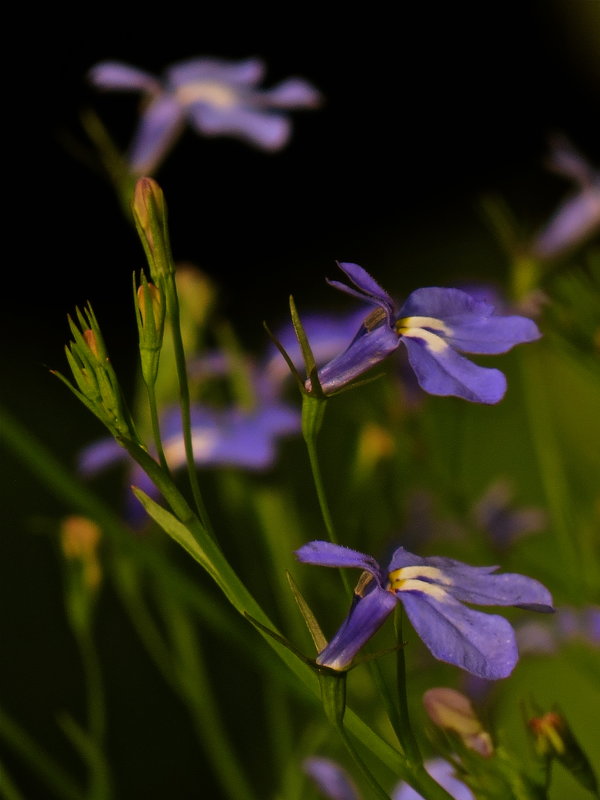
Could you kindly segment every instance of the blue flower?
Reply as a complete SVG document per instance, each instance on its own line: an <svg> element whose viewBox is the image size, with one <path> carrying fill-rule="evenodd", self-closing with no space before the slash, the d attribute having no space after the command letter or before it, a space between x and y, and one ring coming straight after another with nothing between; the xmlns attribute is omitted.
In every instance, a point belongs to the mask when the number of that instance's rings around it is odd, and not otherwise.
<svg viewBox="0 0 600 800"><path fill-rule="evenodd" d="M336 762L330 759L321 757L309 757L304 760L303 767L304 771L314 782L320 791L330 800L361 800L360 796L354 783L344 768Z"/></svg>
<svg viewBox="0 0 600 800"><path fill-rule="evenodd" d="M256 87L264 76L265 66L261 60L254 58L237 62L210 58L200 58L177 63L166 70L162 81L150 74L124 63L108 61L96 64L89 72L89 80L100 89L143 92L147 99L138 128L130 148L128 160L133 173L141 175L153 173L187 122L199 133L208 136L226 135L240 138L264 150L275 151L283 148L291 136L291 123L282 110L316 107L322 101L319 92L304 79L291 78L266 91Z"/></svg>
<svg viewBox="0 0 600 800"><path fill-rule="evenodd" d="M304 770L313 780L319 789L328 800L362 800L350 777L343 767L330 759L319 757L306 758L303 764ZM447 761L440 758L425 761L424 767L431 777L435 780L456 800L474 800L474 796L468 787L460 780L456 776L454 767ZM404 782L399 782L391 793L392 800L423 800L421 795Z"/></svg>
<svg viewBox="0 0 600 800"><path fill-rule="evenodd" d="M535 580L519 574L494 574L497 567L473 567L453 559L441 557L419 557L400 547L394 553L387 567L382 568L374 558L348 548L322 541L312 541L295 552L298 560L305 563L334 567L354 567L364 571L356 590L349 614L335 635L315 660L317 664L337 670L346 670L362 646L373 636L400 601L414 628L435 658L455 665L477 676L491 680L502 678L510 674L519 659L514 631L508 621L501 616L483 613L467 607L464 603L499 606L514 606L542 612L553 612L551 595L544 586Z"/></svg>
<svg viewBox="0 0 600 800"><path fill-rule="evenodd" d="M574 183L577 189L561 203L545 225L534 238L530 246L530 252L535 258L542 259L557 258L584 242L600 230L600 172L589 165L568 141L561 137L552 143L552 149L548 165L551 170L564 176Z"/></svg>
<svg viewBox="0 0 600 800"><path fill-rule="evenodd" d="M357 288L335 281L328 281L332 286L374 306L375 310L363 322L347 349L319 370L319 381L325 394L334 393L390 355L403 343L406 348L410 364L422 389L431 394L460 397L470 401L490 404L497 403L506 392L506 378L499 370L477 366L460 354L497 354L506 352L516 344L537 340L541 334L532 319L516 315L506 316L494 315L494 307L484 301L476 300L459 289L432 287L419 289L413 292L399 309L389 294L359 265L345 262L338 264ZM311 392L311 383L307 380L306 389Z"/></svg>
<svg viewBox="0 0 600 800"><path fill-rule="evenodd" d="M278 438L299 432L301 427L299 410L280 402L263 403L254 410L247 411L236 408L214 409L198 405L191 407L191 429L195 463L200 466L231 466L253 471L266 469L274 463L276 456L276 442ZM131 462L125 450L112 439L103 439L90 445L81 452L79 458L79 469L82 474L91 476L121 460L130 463L127 485L135 485L154 498L158 493L153 483L137 464ZM186 462L180 409L174 408L164 413L161 422L161 436L166 459L171 469L176 470L184 466ZM145 513L137 500L129 492L128 497L127 518L134 527L138 527L146 518Z"/></svg>

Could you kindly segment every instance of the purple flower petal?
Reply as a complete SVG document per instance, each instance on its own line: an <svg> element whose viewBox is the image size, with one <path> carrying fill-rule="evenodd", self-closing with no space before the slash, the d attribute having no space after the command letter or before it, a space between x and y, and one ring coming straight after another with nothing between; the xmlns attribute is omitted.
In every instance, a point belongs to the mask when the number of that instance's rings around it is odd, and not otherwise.
<svg viewBox="0 0 600 800"><path fill-rule="evenodd" d="M124 63L107 61L98 63L88 71L88 80L99 88L113 90L136 91L143 91L153 94L158 94L162 92L162 87L157 78L142 70Z"/></svg>
<svg viewBox="0 0 600 800"><path fill-rule="evenodd" d="M284 108L313 108L319 105L321 101L321 94L309 83L303 79L295 78L290 78L270 89L262 92L262 102L271 107Z"/></svg>
<svg viewBox="0 0 600 800"><path fill-rule="evenodd" d="M503 617L473 610L463 605L441 589L436 586L432 594L422 591L400 591L398 595L415 630L433 655L438 659L460 667L480 677L491 680L507 677L512 671L518 660L518 653L514 632L509 622Z"/></svg>
<svg viewBox="0 0 600 800"><path fill-rule="evenodd" d="M287 142L291 133L291 124L287 118L277 114L254 110L239 106L224 107L212 106L206 103L195 103L188 108L188 112L192 125L200 132L208 136L225 135L233 135L246 140L266 150L274 151L283 147Z"/></svg>
<svg viewBox="0 0 600 800"><path fill-rule="evenodd" d="M325 541L315 540L304 545L294 552L299 562L331 567L352 567L367 571L381 581L381 568L378 562L372 557L346 547Z"/></svg>
<svg viewBox="0 0 600 800"><path fill-rule="evenodd" d="M346 771L337 763L329 759L318 757L311 757L304 760L303 767L306 774L311 777L321 792L330 800L360 800L357 790Z"/></svg>
<svg viewBox="0 0 600 800"><path fill-rule="evenodd" d="M147 106L129 150L129 161L132 171L140 175L153 173L183 127L184 117L180 104L169 95L160 95Z"/></svg>
<svg viewBox="0 0 600 800"><path fill-rule="evenodd" d="M457 396L472 402L491 404L499 402L506 392L506 379L503 373L498 370L478 366L454 351L441 338L436 336L432 339L417 338L416 336L404 336L402 340L407 349L409 361L421 388L431 394L443 396Z"/></svg>
<svg viewBox="0 0 600 800"><path fill-rule="evenodd" d="M493 316L494 307L482 300L477 300L461 290L435 287L429 287L414 291L402 307L398 315L401 323L406 319L406 323L409 328L418 327L431 331L442 338L458 351L475 354L497 354L506 352L517 344L537 340L541 335L536 324L530 319L520 316ZM411 317L422 318L422 325L411 325ZM427 323L427 319L433 324L430 329Z"/></svg>
<svg viewBox="0 0 600 800"><path fill-rule="evenodd" d="M397 600L394 595L371 582L367 587L367 594L363 597L355 594L350 612L334 636L316 659L317 664L337 670L343 670L349 667L353 659L366 642L374 635L397 605Z"/></svg>
<svg viewBox="0 0 600 800"><path fill-rule="evenodd" d="M370 331L363 325L354 339L345 351L328 363L318 371L319 381L325 394L330 394L340 389L378 364L398 348L400 341L398 335L383 322Z"/></svg>
<svg viewBox="0 0 600 800"><path fill-rule="evenodd" d="M115 463L122 461L126 461L128 457L127 452L112 438L102 439L86 447L79 453L78 460L78 469L83 475L92 476Z"/></svg>
<svg viewBox="0 0 600 800"><path fill-rule="evenodd" d="M200 58L181 62L173 65L166 70L166 75L169 85L178 88L186 84L190 84L200 81L220 82L224 84L234 84L240 86L255 86L265 75L265 65L263 61L256 58L252 58L240 61L232 61L210 58Z"/></svg>
<svg viewBox="0 0 600 800"><path fill-rule="evenodd" d="M349 262L338 262L338 266L342 269L354 284L358 287L358 291L340 282L328 280L328 283L336 288L362 300L367 302L371 302L380 306L386 311L388 323L392 326L396 308L393 298L375 281L369 273L357 264Z"/></svg>
<svg viewBox="0 0 600 800"><path fill-rule="evenodd" d="M475 800L474 796L468 786L456 777L455 768L447 761L441 758L437 758L426 761L424 765L426 770L434 780L435 780L456 800ZM422 796L406 783L401 783L394 791L392 795L392 800L423 800Z"/></svg>

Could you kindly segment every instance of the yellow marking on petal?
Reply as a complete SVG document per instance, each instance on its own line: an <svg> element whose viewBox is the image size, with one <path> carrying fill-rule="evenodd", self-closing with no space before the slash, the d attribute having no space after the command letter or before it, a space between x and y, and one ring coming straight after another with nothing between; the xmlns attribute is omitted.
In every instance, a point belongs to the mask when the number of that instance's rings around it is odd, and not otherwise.
<svg viewBox="0 0 600 800"><path fill-rule="evenodd" d="M425 316L412 316L399 319L396 323L396 330L400 333L404 333L404 329L425 328L443 333L448 336L453 335L453 330L441 320L436 318Z"/></svg>
<svg viewBox="0 0 600 800"><path fill-rule="evenodd" d="M417 328L397 331L403 336L407 337L418 338L424 341L427 349L431 352L436 353L441 353L448 349L449 345L438 335L424 329Z"/></svg>
<svg viewBox="0 0 600 800"><path fill-rule="evenodd" d="M409 566L391 572L388 576L389 584L387 588L392 593L404 591L418 591L429 595L438 601L444 601L448 596L444 586L452 586L452 580L440 569L429 566ZM430 583L423 579L434 579L437 583Z"/></svg>
<svg viewBox="0 0 600 800"><path fill-rule="evenodd" d="M206 102L220 109L232 108L238 104L239 100L238 94L229 86L225 84L213 81L198 81L192 83L184 84L176 90L176 98L184 105L189 105L196 102Z"/></svg>

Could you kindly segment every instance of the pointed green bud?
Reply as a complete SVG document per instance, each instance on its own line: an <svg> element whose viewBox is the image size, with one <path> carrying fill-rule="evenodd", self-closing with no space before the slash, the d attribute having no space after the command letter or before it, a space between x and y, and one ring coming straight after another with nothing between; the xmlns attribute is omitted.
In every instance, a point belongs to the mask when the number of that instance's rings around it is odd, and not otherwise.
<svg viewBox="0 0 600 800"><path fill-rule="evenodd" d="M134 276L134 289L136 296L136 316L138 327L142 375L146 386L153 386L157 378L164 332L165 312L164 296L162 290L155 285L147 282L145 275L142 272L140 285L136 288Z"/></svg>
<svg viewBox="0 0 600 800"><path fill-rule="evenodd" d="M558 760L568 769L579 783L592 792L598 794L598 784L596 776L588 758L576 739L564 715L556 709L537 717L531 718L528 722L528 727L534 739L534 744L537 754L546 761Z"/></svg>
<svg viewBox="0 0 600 800"><path fill-rule="evenodd" d="M132 210L137 230L144 248L154 283L158 285L165 276L174 274L174 266L170 246L167 219L167 210L163 192L157 182L153 178L143 177L137 181L134 191Z"/></svg>

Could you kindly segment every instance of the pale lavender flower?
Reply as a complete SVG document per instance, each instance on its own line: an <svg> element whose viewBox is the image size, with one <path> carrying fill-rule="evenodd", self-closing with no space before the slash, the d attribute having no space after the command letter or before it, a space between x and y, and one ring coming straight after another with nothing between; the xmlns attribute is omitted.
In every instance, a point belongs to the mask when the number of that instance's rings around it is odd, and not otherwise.
<svg viewBox="0 0 600 800"><path fill-rule="evenodd" d="M309 757L304 760L303 765L304 772L312 779L318 788L328 800L361 800L356 787L345 769L336 762L330 759L321 757Z"/></svg>
<svg viewBox="0 0 600 800"><path fill-rule="evenodd" d="M564 137L554 141L549 162L549 168L571 180L575 186L575 191L561 203L550 219L534 238L530 246L530 252L535 258L546 259L559 257L585 241L595 233L600 232L600 171L591 167Z"/></svg>
<svg viewBox="0 0 600 800"><path fill-rule="evenodd" d="M509 547L519 538L525 535L541 531L547 523L547 516L542 509L533 506L516 508L513 503L514 489L508 480L501 478L491 483L471 510L476 525L486 532L495 546L500 549L505 549Z"/></svg>
<svg viewBox="0 0 600 800"><path fill-rule="evenodd" d="M318 371L320 385L325 395L335 393L396 351L402 343L406 348L410 364L422 389L430 394L446 396L453 395L470 401L491 404L499 402L506 390L506 378L500 371L478 366L460 354L501 354L518 344L537 340L541 335L535 323L530 319L518 315L502 316L494 315L494 308L486 302L476 300L459 289L432 287L415 290L399 309L389 294L358 264L344 262L338 264L357 289L337 281L328 281L331 285L375 307L375 311L363 321L353 339L346 349ZM312 391L311 380L306 381L306 390Z"/></svg>
<svg viewBox="0 0 600 800"><path fill-rule="evenodd" d="M237 408L215 409L197 405L192 407L191 418L192 443L195 463L202 467L236 467L249 471L265 470L274 463L276 456L276 444L281 437L298 433L301 428L300 414L297 409L281 402L272 401L249 411ZM79 455L78 468L83 475L91 476L120 461L129 463L128 485L135 485L154 498L158 497L158 492L149 477L143 471L113 439L103 439L88 446ZM161 421L161 436L166 460L172 470L176 471L185 465L186 459L180 411L177 407L163 413ZM137 527L146 517L137 500L129 493L128 497L127 516L131 524Z"/></svg>
<svg viewBox="0 0 600 800"><path fill-rule="evenodd" d="M178 63L168 68L161 79L125 63L109 61L97 63L89 72L89 80L100 89L143 92L146 100L138 127L129 150L128 161L133 173L140 175L153 173L187 122L197 132L206 136L230 136L242 139L265 151L275 151L284 147L291 136L291 123L284 111L317 107L321 101L320 93L308 82L299 78L290 78L269 89L260 89L258 85L264 77L265 65L260 59L252 58L241 61L230 61L213 58L199 58Z"/></svg>
<svg viewBox="0 0 600 800"><path fill-rule="evenodd" d="M372 557L351 549L323 541L312 541L295 552L298 560L304 563L333 567L355 567L365 572L354 595L349 614L327 646L317 656L316 663L336 670L348 669L357 653L376 632L396 606L400 602L417 633L435 658L455 665L479 677L496 680L508 676L518 661L518 652L513 629L507 620L500 616L476 611L463 604L512 606L543 612L553 612L551 595L539 581L517 574L494 574L498 567L473 567L453 559L441 557L419 557L400 547L394 552L388 565L384 568Z"/></svg>
<svg viewBox="0 0 600 800"><path fill-rule="evenodd" d="M475 800L475 797L467 785L456 776L455 769L448 761L440 758L427 760L424 764L425 768L432 778L438 782L455 800ZM406 783L400 783L392 795L392 800L423 800L423 797L415 790Z"/></svg>

